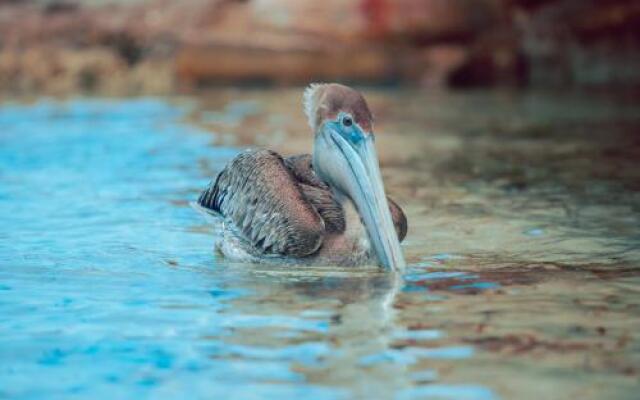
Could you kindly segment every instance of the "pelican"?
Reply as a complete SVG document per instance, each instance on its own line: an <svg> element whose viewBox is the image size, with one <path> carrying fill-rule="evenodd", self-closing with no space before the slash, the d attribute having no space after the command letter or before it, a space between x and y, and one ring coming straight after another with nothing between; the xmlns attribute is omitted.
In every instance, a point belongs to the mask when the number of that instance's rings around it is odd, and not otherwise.
<svg viewBox="0 0 640 400"><path fill-rule="evenodd" d="M373 118L364 97L357 91L344 85L332 84L312 84L305 90L303 98L304 109L314 136L313 153L284 158L271 150L248 150L235 157L199 197L197 204L222 222L221 237L216 246L225 257L238 261L336 265L378 265L390 270L403 271L405 263L400 244L407 232L406 215L396 203L386 196L374 143Z"/></svg>

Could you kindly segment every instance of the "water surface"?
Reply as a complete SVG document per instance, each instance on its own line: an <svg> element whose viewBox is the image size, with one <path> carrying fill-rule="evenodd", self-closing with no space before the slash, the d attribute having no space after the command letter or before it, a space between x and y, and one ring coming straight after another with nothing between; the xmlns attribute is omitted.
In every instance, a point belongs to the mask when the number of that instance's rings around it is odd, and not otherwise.
<svg viewBox="0 0 640 400"><path fill-rule="evenodd" d="M317 266L295 269L229 263L212 251L212 230L188 204L231 157L247 145L268 145L286 153L307 151L311 141L298 106L299 91L223 91L198 100L118 99L41 100L31 104L3 104L0 113L0 398L176 398L437 399L638 398L640 370L640 223L638 159L640 117L635 106L619 99L501 94L426 95L414 92L376 91L367 94L379 120L376 128L388 190L407 211L411 228L404 246L410 266L402 281L374 270L348 270Z"/></svg>

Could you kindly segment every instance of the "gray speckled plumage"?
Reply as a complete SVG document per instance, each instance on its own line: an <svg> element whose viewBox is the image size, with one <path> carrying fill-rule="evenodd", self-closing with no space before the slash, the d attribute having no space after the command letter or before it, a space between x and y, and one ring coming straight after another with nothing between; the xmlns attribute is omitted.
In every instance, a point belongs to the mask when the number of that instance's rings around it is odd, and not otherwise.
<svg viewBox="0 0 640 400"><path fill-rule="evenodd" d="M325 242L336 243L347 227L348 222L342 206L327 185L317 177L312 168L310 155L301 155L283 158L275 152L267 150L245 151L230 162L211 185L202 193L198 201L199 205L219 214L239 232L240 240L245 243L245 250L254 257L278 255L293 258L307 258L315 253L332 253L331 249L319 250ZM397 204L389 199L389 204L395 227L401 241L407 234L407 223L405 215Z"/></svg>

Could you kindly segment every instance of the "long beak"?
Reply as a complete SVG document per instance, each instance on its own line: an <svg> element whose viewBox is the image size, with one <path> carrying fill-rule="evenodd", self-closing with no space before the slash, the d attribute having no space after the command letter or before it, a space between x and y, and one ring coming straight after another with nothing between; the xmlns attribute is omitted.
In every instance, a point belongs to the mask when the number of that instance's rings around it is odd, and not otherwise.
<svg viewBox="0 0 640 400"><path fill-rule="evenodd" d="M389 208L379 167L379 163L374 144L373 135L368 135L356 143L350 143L334 131L330 136L344 156L349 170L342 182L343 189L353 200L363 221L379 261L385 268L397 271L403 271L406 265Z"/></svg>

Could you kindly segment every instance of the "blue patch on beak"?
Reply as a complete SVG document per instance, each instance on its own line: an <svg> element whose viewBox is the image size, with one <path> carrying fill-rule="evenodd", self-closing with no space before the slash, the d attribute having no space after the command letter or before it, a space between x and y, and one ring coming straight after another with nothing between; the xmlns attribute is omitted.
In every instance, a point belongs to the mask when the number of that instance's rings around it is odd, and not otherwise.
<svg viewBox="0 0 640 400"><path fill-rule="evenodd" d="M355 128L349 134L349 139L353 144L358 143L363 140L365 136L359 128Z"/></svg>
<svg viewBox="0 0 640 400"><path fill-rule="evenodd" d="M363 141L366 137L364 133L361 129L356 123L352 123L347 127L343 122L345 119L345 117L352 120L351 116L345 113L340 113L335 121L332 121L331 123L336 131L339 132L342 137L350 143L357 144Z"/></svg>

